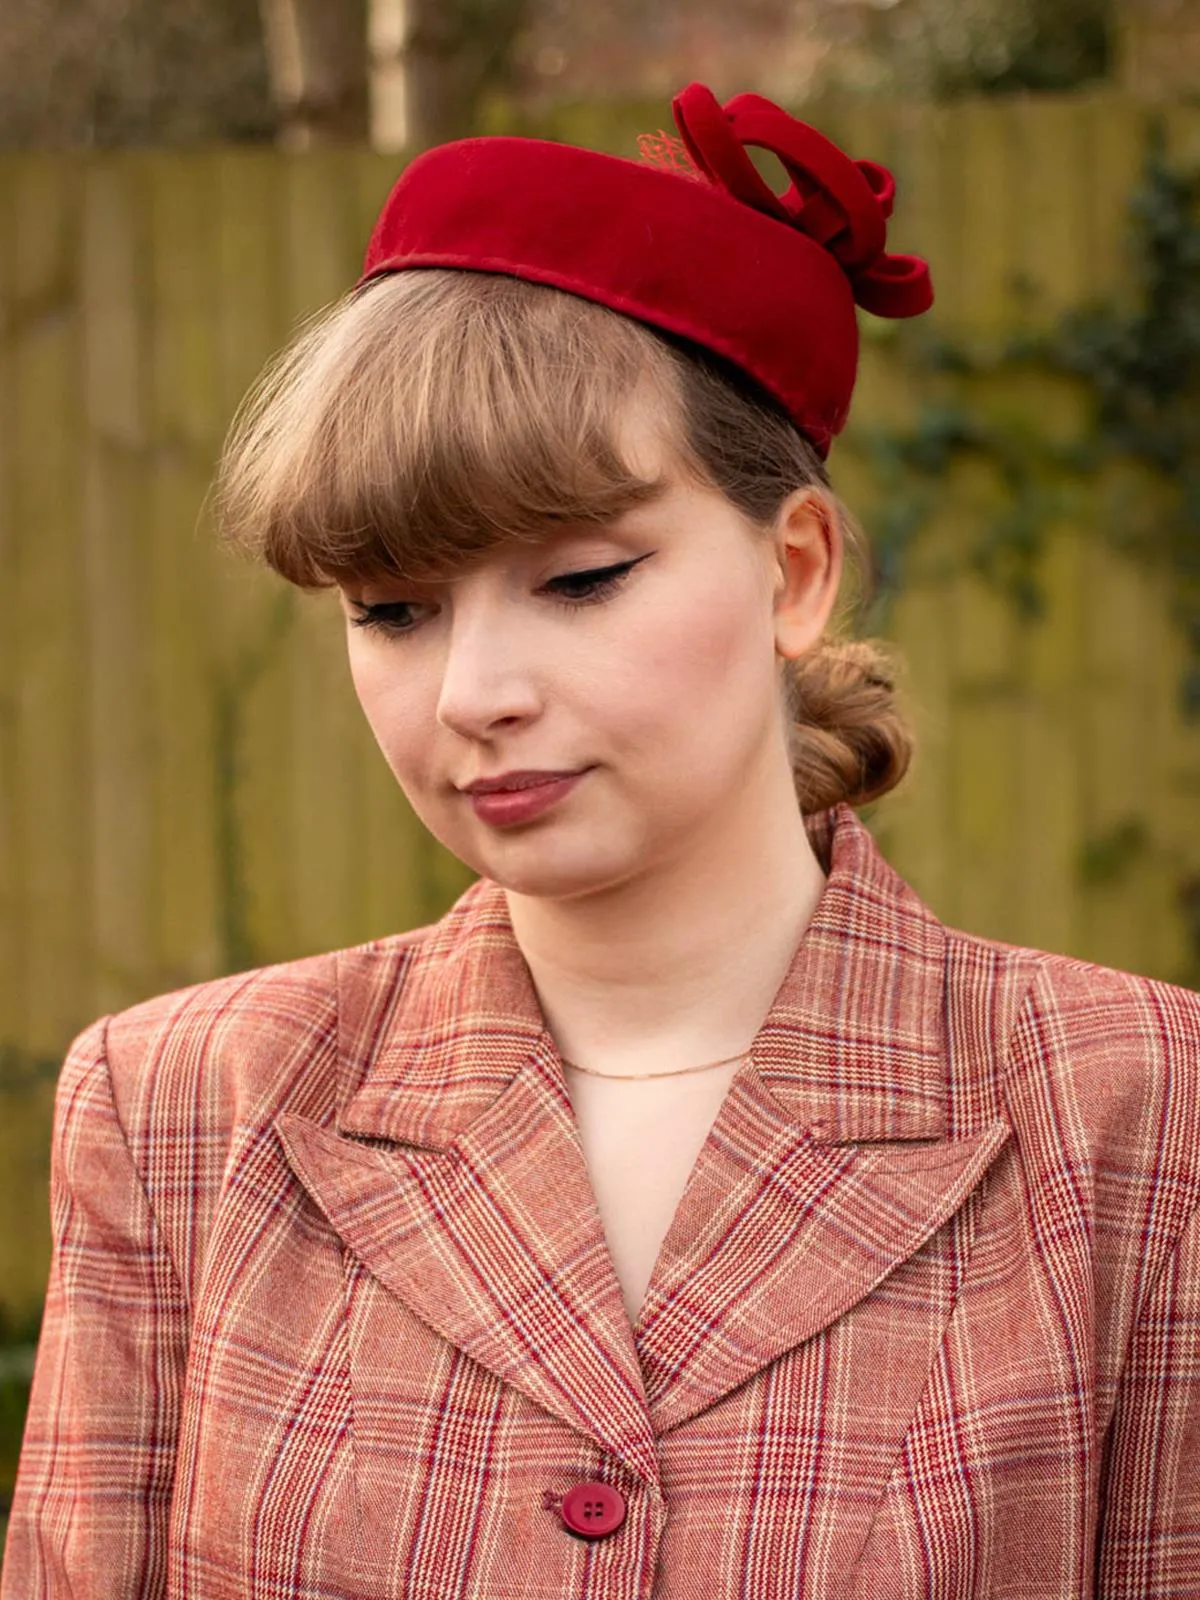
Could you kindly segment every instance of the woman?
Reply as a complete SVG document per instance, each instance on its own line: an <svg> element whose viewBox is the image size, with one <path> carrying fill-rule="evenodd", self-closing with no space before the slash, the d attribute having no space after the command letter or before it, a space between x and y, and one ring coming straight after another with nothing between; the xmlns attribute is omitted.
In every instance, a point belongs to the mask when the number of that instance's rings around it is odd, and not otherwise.
<svg viewBox="0 0 1200 1600"><path fill-rule="evenodd" d="M382 211L358 290L306 332L237 423L221 471L225 534L304 588L337 587L356 692L390 767L425 825L481 877L434 926L164 995L92 1025L74 1042L58 1088L53 1160L55 1255L3 1578L2 1600L630 1597L1120 1597L1200 1595L1200 999L1182 989L946 929L887 865L851 809L898 783L911 748L882 652L833 629L844 555L861 564L862 546L829 490L822 460L849 407L856 357L855 302L886 315L916 315L932 298L924 263L885 252L892 182L756 95L720 104L697 84L674 102L682 139L641 164L536 141L485 139L436 148L410 164ZM757 175L746 146L774 149L793 181L779 197Z"/></svg>

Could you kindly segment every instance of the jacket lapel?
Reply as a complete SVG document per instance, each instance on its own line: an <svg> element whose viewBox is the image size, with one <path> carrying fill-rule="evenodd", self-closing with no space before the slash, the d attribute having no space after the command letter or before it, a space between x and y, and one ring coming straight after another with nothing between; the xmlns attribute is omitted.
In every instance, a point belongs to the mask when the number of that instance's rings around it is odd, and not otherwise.
<svg viewBox="0 0 1200 1600"><path fill-rule="evenodd" d="M977 1106L969 1123L951 1095L952 1065L945 1029L946 938L943 926L881 856L870 834L847 806L809 820L810 838L829 871L826 888L753 1047L751 1062L736 1075L660 1251L637 1331L642 1370L658 1432L675 1427L785 1352L834 1324L916 1252L963 1204L1010 1135L992 1106ZM929 1315L940 1324L952 1308L929 1304ZM870 1380L860 1391L870 1405Z"/></svg>
<svg viewBox="0 0 1200 1600"><path fill-rule="evenodd" d="M829 872L825 892L745 1063L731 1085L664 1240L638 1324L631 1329L608 1252L559 1058L509 921L505 895L491 880L477 880L431 931L345 952L339 959L340 1110L333 1126L285 1113L274 1124L295 1174L338 1236L376 1278L440 1335L650 1481L658 1476L656 1438L715 1402L768 1363L840 1320L925 1244L961 1206L1009 1135L1005 1123L979 1115L967 1126L953 1107L943 1026L945 950L942 926L884 862L865 828L846 807L810 820L810 835ZM950 1305L928 1307L939 1325Z"/></svg>
<svg viewBox="0 0 1200 1600"><path fill-rule="evenodd" d="M751 1073L732 1089L662 1246L638 1329L637 1345L656 1433L666 1433L722 1397L785 1352L819 1334L851 1310L925 1243L959 1209L1009 1135L1005 1124L996 1122L969 1139L929 1145L840 1145L814 1139L788 1119L761 1080ZM926 1307L943 1323L952 1306ZM869 1406L872 1392L869 1376L860 1394Z"/></svg>
<svg viewBox="0 0 1200 1600"><path fill-rule="evenodd" d="M387 1112L373 1088L349 1103L336 1132L286 1114L275 1122L293 1169L334 1230L380 1282L444 1338L574 1429L596 1440L644 1480L656 1477L655 1446L634 1344L562 1079L547 1041L533 1041L526 1060L444 1149L412 1148L404 1139L394 1104L405 1096L400 1084ZM364 1134L390 1142L387 1148L370 1148L356 1141Z"/></svg>

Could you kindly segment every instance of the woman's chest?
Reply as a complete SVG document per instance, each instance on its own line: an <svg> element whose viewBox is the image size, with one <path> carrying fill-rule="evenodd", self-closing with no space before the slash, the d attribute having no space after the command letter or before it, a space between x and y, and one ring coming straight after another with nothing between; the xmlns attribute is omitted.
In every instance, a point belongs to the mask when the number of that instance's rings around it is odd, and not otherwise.
<svg viewBox="0 0 1200 1600"><path fill-rule="evenodd" d="M612 1261L631 1323L636 1323L654 1265L699 1154L711 1130L737 1067L733 1064L681 1086L657 1080L603 1081L572 1071L567 1079L583 1152Z"/></svg>

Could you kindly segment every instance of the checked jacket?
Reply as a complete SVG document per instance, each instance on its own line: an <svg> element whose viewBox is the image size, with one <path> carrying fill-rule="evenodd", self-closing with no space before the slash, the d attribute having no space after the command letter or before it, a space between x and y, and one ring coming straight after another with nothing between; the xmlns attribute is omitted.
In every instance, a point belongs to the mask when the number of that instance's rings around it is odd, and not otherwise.
<svg viewBox="0 0 1200 1600"><path fill-rule="evenodd" d="M94 1022L73 1042L57 1085L51 1183L54 1256L8 1539L0 1600L986 1600L1176 1600L1200 1590L1200 996L1178 987L949 930L893 871L854 812L843 806L807 820L829 877L815 915L694 1165L632 1326L608 1252L563 1074L498 884L480 878L430 927L177 990ZM589 1480L614 1486L628 1511L607 1538L579 1539L565 1527L556 1500Z"/></svg>

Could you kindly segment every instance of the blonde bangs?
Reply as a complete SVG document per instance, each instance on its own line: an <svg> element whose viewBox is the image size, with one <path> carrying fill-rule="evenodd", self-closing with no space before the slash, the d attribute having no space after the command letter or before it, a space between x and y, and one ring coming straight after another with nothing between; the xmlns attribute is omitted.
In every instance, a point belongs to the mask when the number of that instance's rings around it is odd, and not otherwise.
<svg viewBox="0 0 1200 1600"><path fill-rule="evenodd" d="M215 504L219 536L305 590L392 575L412 579L447 575L509 537L541 543L563 525L605 523L662 492L666 483L635 476L617 450L618 420L646 378L663 398L664 423L679 423L677 368L661 342L637 323L577 296L502 275L429 268L388 275L320 314L266 372L235 418L217 471Z"/></svg>

